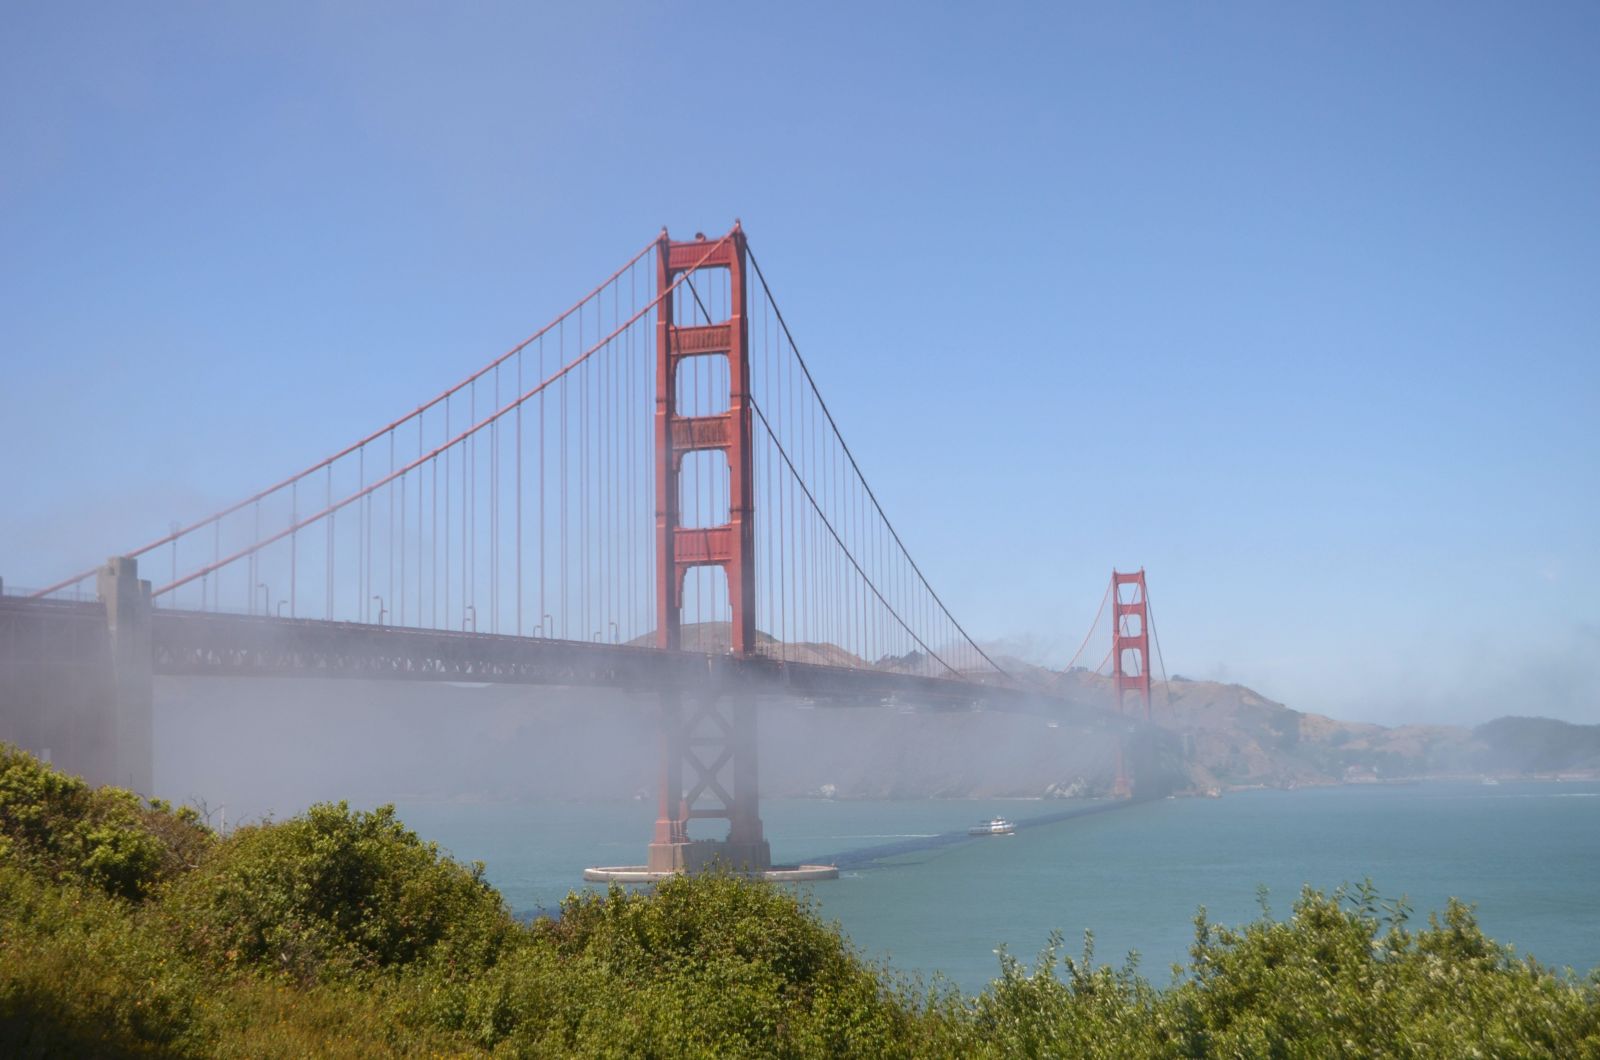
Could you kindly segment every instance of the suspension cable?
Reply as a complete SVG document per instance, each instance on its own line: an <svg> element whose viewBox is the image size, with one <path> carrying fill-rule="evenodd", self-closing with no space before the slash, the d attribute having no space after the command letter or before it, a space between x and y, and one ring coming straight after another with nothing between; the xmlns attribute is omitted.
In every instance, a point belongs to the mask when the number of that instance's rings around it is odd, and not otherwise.
<svg viewBox="0 0 1600 1060"><path fill-rule="evenodd" d="M223 567L240 558L251 555L392 482L441 455L545 390L549 386L565 377L667 298L684 278L704 264L729 237L725 236L711 245L701 259L668 287L626 321L533 388L429 452L320 511L240 550L153 591L152 596L163 595ZM206 525L206 520L196 525Z"/></svg>
<svg viewBox="0 0 1600 1060"><path fill-rule="evenodd" d="M756 258L747 241L746 250L759 281L793 353L828 423L879 516L924 587L946 617L959 633L996 672L1010 679L1010 674L1000 666L977 644L953 615L933 588L906 548L901 538L866 479L825 402L773 295Z"/></svg>
<svg viewBox="0 0 1600 1060"><path fill-rule="evenodd" d="M1097 629L1106 604L1109 599L1111 591L1111 584L1108 580L1107 586L1095 616L1082 643L1077 651L1063 669L1068 670L1072 669L1083 652L1087 647Z"/></svg>
<svg viewBox="0 0 1600 1060"><path fill-rule="evenodd" d="M210 515L125 554L135 558L179 539L194 531L210 525L331 465L414 419L468 387L538 340L581 308L640 261L659 244L654 239L608 278L542 328L479 370L404 416L374 431L365 437L302 471ZM99 568L92 568L32 594L32 598L42 598L93 576Z"/></svg>
<svg viewBox="0 0 1600 1060"><path fill-rule="evenodd" d="M953 674L960 676L960 672L941 657L919 637L886 599L862 569L829 520L782 445L757 402L751 396L750 403L777 450L825 527L866 584L877 598L907 633L928 655Z"/></svg>
<svg viewBox="0 0 1600 1060"><path fill-rule="evenodd" d="M1166 671L1158 634L1153 617L1153 611L1146 584L1145 591L1146 616L1150 624L1151 633L1155 646L1162 674L1163 697L1165 701L1165 706L1170 710L1171 703L1170 686L1170 676Z"/></svg>

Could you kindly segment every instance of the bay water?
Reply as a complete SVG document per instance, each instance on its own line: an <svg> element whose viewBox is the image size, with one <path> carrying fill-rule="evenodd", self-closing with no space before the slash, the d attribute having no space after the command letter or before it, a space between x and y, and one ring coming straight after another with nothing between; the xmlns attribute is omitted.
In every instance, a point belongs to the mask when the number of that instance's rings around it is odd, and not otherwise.
<svg viewBox="0 0 1600 1060"><path fill-rule="evenodd" d="M1085 930L1094 931L1097 960L1117 962L1137 950L1142 972L1160 986L1170 981L1169 965L1185 959L1198 906L1215 922L1240 924L1259 915L1261 889L1274 916L1285 917L1304 883L1325 889L1370 878L1385 899L1406 898L1418 923L1452 896L1474 903L1487 934L1547 964L1585 972L1600 965L1600 782L1431 782L1231 793L1220 799L1173 799L1127 805L1021 828L1012 837L949 837L994 815L1019 822L1060 815L1070 802L1025 800L763 801L763 819L777 862L839 860L842 878L803 887L867 957L926 979L940 973L970 994L997 975L1000 945L1030 963L1054 930L1063 933L1066 952L1079 953ZM402 802L398 811L409 826L462 860L482 860L489 879L519 912L554 908L569 891L581 890L584 866L640 863L654 818L654 804L627 802Z"/></svg>

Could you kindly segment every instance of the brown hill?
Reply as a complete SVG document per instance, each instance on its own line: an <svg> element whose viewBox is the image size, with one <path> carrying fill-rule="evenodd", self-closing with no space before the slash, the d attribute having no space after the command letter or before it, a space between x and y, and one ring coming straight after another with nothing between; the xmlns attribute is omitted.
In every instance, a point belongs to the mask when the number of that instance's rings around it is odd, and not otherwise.
<svg viewBox="0 0 1600 1060"><path fill-rule="evenodd" d="M1256 786L1286 787L1302 785L1458 776L1600 776L1600 726L1580 726L1548 719L1502 718L1474 729L1444 725L1405 725L1393 727L1341 720L1294 710L1243 685L1175 678L1154 683L1151 721L1179 739L1181 761L1175 764L1195 789ZM1099 710L1110 710L1114 704L1110 679L1087 670L1053 671L1008 658L1003 663L1014 674Z"/></svg>
<svg viewBox="0 0 1600 1060"><path fill-rule="evenodd" d="M832 643L792 642L784 644L766 633L756 631L756 652L795 662L853 668L865 668L869 665L859 657ZM710 654L727 654L731 649L730 625L726 622L683 623L680 628L682 650ZM629 642L633 646L655 647L655 632L651 631Z"/></svg>

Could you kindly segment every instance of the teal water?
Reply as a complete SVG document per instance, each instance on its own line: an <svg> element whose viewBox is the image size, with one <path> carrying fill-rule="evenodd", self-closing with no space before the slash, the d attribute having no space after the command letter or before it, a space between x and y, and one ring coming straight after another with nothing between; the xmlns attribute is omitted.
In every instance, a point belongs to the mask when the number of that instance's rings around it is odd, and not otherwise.
<svg viewBox="0 0 1600 1060"><path fill-rule="evenodd" d="M924 977L940 972L971 993L996 975L998 945L1030 961L1054 929L1063 932L1069 952L1077 952L1085 929L1094 930L1097 958L1111 962L1137 949L1144 973L1160 985L1168 981L1167 967L1185 957L1196 907L1205 906L1212 920L1236 924L1257 916L1260 885L1275 915L1285 915L1304 882L1326 889L1370 877L1386 898L1407 897L1419 917L1455 896L1474 903L1487 933L1548 964L1586 971L1600 964L1600 783L1424 784L1235 793L1220 799L1164 800L1023 829L1013 836L966 840L845 868L840 879L810 887L825 916L836 920L867 955ZM489 877L517 910L553 907L568 891L584 887L579 877L585 865L640 862L655 810L645 803L547 803L412 803L399 806L406 823L464 860L484 860ZM1020 821L1064 809L1062 802L971 800L853 802L770 800L762 812L776 860L797 861L935 836L999 814Z"/></svg>

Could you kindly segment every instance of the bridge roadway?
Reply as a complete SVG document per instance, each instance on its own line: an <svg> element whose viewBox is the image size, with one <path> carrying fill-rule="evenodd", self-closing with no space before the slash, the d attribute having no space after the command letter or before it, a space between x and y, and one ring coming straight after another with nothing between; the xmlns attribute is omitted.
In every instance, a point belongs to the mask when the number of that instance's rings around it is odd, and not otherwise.
<svg viewBox="0 0 1600 1060"><path fill-rule="evenodd" d="M1057 695L998 682L956 679L782 660L762 655L744 657L570 640L156 608L149 611L152 669L154 675L253 677L308 677L606 687L638 692L680 688L786 695L845 706L868 706L895 700L946 709L974 708L1057 716L1086 708ZM12 650L37 658L92 651L104 643L106 606L97 603L12 598L0 599L0 626L24 618L9 636L0 637Z"/></svg>
<svg viewBox="0 0 1600 1060"><path fill-rule="evenodd" d="M152 608L130 565L112 567L99 601L0 598L0 738L34 750L52 749L59 765L96 783L113 783L145 794L154 790L154 678L161 675L248 678L329 678L602 687L662 699L666 745L678 748L688 766L662 773L663 810L646 865L592 869L593 879L652 879L720 859L783 878L837 874L834 866L773 867L756 811L754 705L764 697L793 697L841 707L875 707L899 701L921 709L1006 711L1080 722L1107 716L1066 698L1010 684L786 661L762 655L738 656L625 645L329 621ZM689 840L686 822L703 816L732 821L728 840ZM719 801L705 809L694 804L704 790ZM753 821L753 840L735 830ZM690 699L696 705L680 715L680 704ZM713 761L698 756L710 744ZM664 821L675 829L660 838Z"/></svg>

